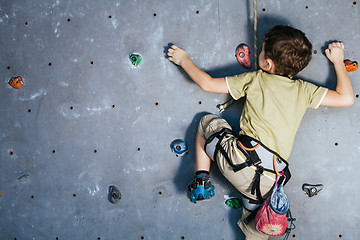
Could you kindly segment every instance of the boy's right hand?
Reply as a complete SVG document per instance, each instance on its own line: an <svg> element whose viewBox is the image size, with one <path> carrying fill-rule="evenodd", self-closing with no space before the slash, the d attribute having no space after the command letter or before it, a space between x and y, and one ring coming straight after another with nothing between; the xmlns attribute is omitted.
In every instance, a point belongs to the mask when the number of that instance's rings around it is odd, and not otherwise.
<svg viewBox="0 0 360 240"><path fill-rule="evenodd" d="M339 42L334 42L329 44L327 50L326 48L325 53L327 57L333 64L338 63L344 64L343 63L344 57L344 51L345 47L343 43Z"/></svg>
<svg viewBox="0 0 360 240"><path fill-rule="evenodd" d="M171 45L171 46L168 50L168 59L178 65L181 65L182 61L187 58L188 58L187 53L182 49L175 45Z"/></svg>

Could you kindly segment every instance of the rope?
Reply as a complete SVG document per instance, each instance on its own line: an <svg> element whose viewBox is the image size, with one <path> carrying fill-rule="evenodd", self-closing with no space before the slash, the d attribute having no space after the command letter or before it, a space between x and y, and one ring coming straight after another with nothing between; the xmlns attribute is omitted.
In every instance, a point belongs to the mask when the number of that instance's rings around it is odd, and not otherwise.
<svg viewBox="0 0 360 240"><path fill-rule="evenodd" d="M253 0L253 4L254 20L254 53L255 51L254 56L254 60L255 70L257 70L257 66L258 62L257 57L258 59L257 54L257 0Z"/></svg>

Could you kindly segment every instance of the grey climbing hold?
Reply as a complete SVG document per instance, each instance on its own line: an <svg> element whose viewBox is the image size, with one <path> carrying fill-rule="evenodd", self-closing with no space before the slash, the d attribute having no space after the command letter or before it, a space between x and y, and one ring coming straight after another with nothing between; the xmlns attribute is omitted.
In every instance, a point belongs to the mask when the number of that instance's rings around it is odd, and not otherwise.
<svg viewBox="0 0 360 240"><path fill-rule="evenodd" d="M25 174L21 176L17 179L22 183L25 183L30 181L30 177L29 174Z"/></svg>
<svg viewBox="0 0 360 240"><path fill-rule="evenodd" d="M109 188L109 192L108 199L111 203L115 204L117 201L121 199L121 194L117 187L112 185Z"/></svg>
<svg viewBox="0 0 360 240"><path fill-rule="evenodd" d="M324 187L323 184L311 184L305 183L302 185L302 189L305 193L306 194L310 197L312 197L318 194L323 188Z"/></svg>

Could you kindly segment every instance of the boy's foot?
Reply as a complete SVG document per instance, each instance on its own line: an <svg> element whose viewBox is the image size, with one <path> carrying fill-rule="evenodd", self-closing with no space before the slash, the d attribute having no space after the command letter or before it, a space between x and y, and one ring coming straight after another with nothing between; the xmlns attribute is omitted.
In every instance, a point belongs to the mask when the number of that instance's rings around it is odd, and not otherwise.
<svg viewBox="0 0 360 240"><path fill-rule="evenodd" d="M191 202L199 201L200 200L209 199L215 195L214 188L215 188L211 183L209 179L205 180L198 178L195 177L193 181L189 184L188 189L190 192L190 198Z"/></svg>

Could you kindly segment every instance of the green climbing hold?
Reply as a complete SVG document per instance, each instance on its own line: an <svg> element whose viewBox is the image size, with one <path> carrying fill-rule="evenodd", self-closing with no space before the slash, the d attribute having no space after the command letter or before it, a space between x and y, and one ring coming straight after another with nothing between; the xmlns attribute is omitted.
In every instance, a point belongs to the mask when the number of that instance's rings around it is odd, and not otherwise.
<svg viewBox="0 0 360 240"><path fill-rule="evenodd" d="M132 54L129 56L131 61L134 66L138 66L142 59L142 57L138 54Z"/></svg>
<svg viewBox="0 0 360 240"><path fill-rule="evenodd" d="M231 199L227 199L225 202L225 204L231 207L231 208L238 209L242 207L242 201L238 198L229 198Z"/></svg>

